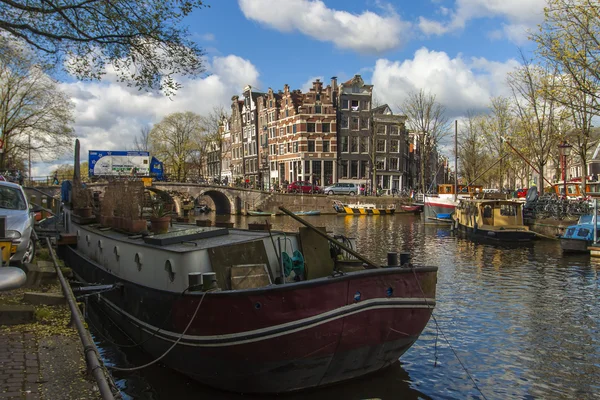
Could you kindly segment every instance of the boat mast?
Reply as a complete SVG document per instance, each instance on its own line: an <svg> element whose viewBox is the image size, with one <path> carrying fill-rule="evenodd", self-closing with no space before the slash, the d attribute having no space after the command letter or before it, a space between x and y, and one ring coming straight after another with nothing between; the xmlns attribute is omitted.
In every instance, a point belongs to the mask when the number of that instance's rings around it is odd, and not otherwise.
<svg viewBox="0 0 600 400"><path fill-rule="evenodd" d="M454 199L455 203L457 201L458 187L458 170L457 166L458 154L457 130L457 120L455 120L455 136L454 140L455 154L455 166L454 187Z"/></svg>

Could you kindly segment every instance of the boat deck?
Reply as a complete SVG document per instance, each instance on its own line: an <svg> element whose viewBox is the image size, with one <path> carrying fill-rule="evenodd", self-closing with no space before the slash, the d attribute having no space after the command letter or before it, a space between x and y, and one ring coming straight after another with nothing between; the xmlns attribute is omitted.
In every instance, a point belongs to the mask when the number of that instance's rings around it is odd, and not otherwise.
<svg viewBox="0 0 600 400"><path fill-rule="evenodd" d="M138 244L143 246L176 252L186 252L202 250L210 248L253 241L257 240L261 240L269 236L269 232L265 231L253 231L223 228L217 227L201 227L181 225L174 224L166 234L154 235L129 235L110 229L105 229L95 225L86 225L80 227L111 239ZM273 236L281 235L281 232L272 231Z"/></svg>

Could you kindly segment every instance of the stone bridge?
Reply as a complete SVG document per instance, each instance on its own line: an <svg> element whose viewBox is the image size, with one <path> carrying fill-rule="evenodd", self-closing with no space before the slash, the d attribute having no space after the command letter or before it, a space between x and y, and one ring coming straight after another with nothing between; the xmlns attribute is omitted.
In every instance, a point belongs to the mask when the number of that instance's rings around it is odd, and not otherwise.
<svg viewBox="0 0 600 400"><path fill-rule="evenodd" d="M206 196L211 199L213 204L208 204L219 214L242 214L244 210L260 208L263 204L271 199L274 195L270 193L251 189L237 188L231 187L194 184L190 183L154 182L152 187L168 192L173 198L176 204L178 212L181 212L183 203L182 198L190 198L204 202ZM37 186L35 187L24 187L25 191L33 203L42 205L42 203L50 205L51 197L58 198L60 195L60 186ZM91 183L86 185L95 191L102 191L106 188L106 183Z"/></svg>

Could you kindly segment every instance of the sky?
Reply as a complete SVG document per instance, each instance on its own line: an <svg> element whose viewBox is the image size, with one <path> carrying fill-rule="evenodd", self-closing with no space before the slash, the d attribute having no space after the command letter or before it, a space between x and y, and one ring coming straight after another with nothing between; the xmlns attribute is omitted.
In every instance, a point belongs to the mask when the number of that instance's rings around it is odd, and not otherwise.
<svg viewBox="0 0 600 400"><path fill-rule="evenodd" d="M543 20L544 0L423 0L419 1L351 0L206 0L207 8L197 9L185 21L195 41L205 49L205 73L193 80L182 81L184 86L174 97L168 98L158 93L139 92L118 82L109 70L102 82L80 82L68 79L60 84L75 103L75 132L82 145L82 160L87 159L87 150L132 150L134 139L144 127L150 127L170 113L189 111L204 115L219 104L229 110L232 95L240 95L244 86L250 85L258 91L278 90L288 83L292 89L307 89L316 77L328 83L334 75L342 82L359 73L367 83L373 84L376 98L397 110L410 92L422 89L436 95L436 100L445 106L450 119L459 118L469 111L486 111L491 96L510 95L506 82L507 74L519 65L520 51L527 53L533 49L527 34ZM72 154L67 154L64 159L51 163L34 165L32 176L47 175L48 171L60 164L72 163Z"/></svg>

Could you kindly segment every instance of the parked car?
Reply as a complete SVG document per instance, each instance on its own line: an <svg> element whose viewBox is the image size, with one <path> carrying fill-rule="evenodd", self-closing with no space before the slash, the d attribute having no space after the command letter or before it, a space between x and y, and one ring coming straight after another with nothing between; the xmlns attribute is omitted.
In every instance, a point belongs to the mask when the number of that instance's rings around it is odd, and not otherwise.
<svg viewBox="0 0 600 400"><path fill-rule="evenodd" d="M323 188L323 193L330 195L337 194L346 194L352 196L358 194L360 189L358 185L353 183L336 183Z"/></svg>
<svg viewBox="0 0 600 400"><path fill-rule="evenodd" d="M516 191L516 197L519 198L526 198L528 190L527 188L521 188Z"/></svg>
<svg viewBox="0 0 600 400"><path fill-rule="evenodd" d="M288 193L322 193L321 188L318 186L311 183L307 181L294 181L288 185L287 189Z"/></svg>
<svg viewBox="0 0 600 400"><path fill-rule="evenodd" d="M32 262L35 255L36 246L33 236L33 232L35 221L35 214L30 208L23 190L20 185L4 181L0 181L0 216L6 216L6 238L0 240L2 242L6 244L8 254L3 254L3 261L7 261L4 257L9 258L10 263L19 265Z"/></svg>

